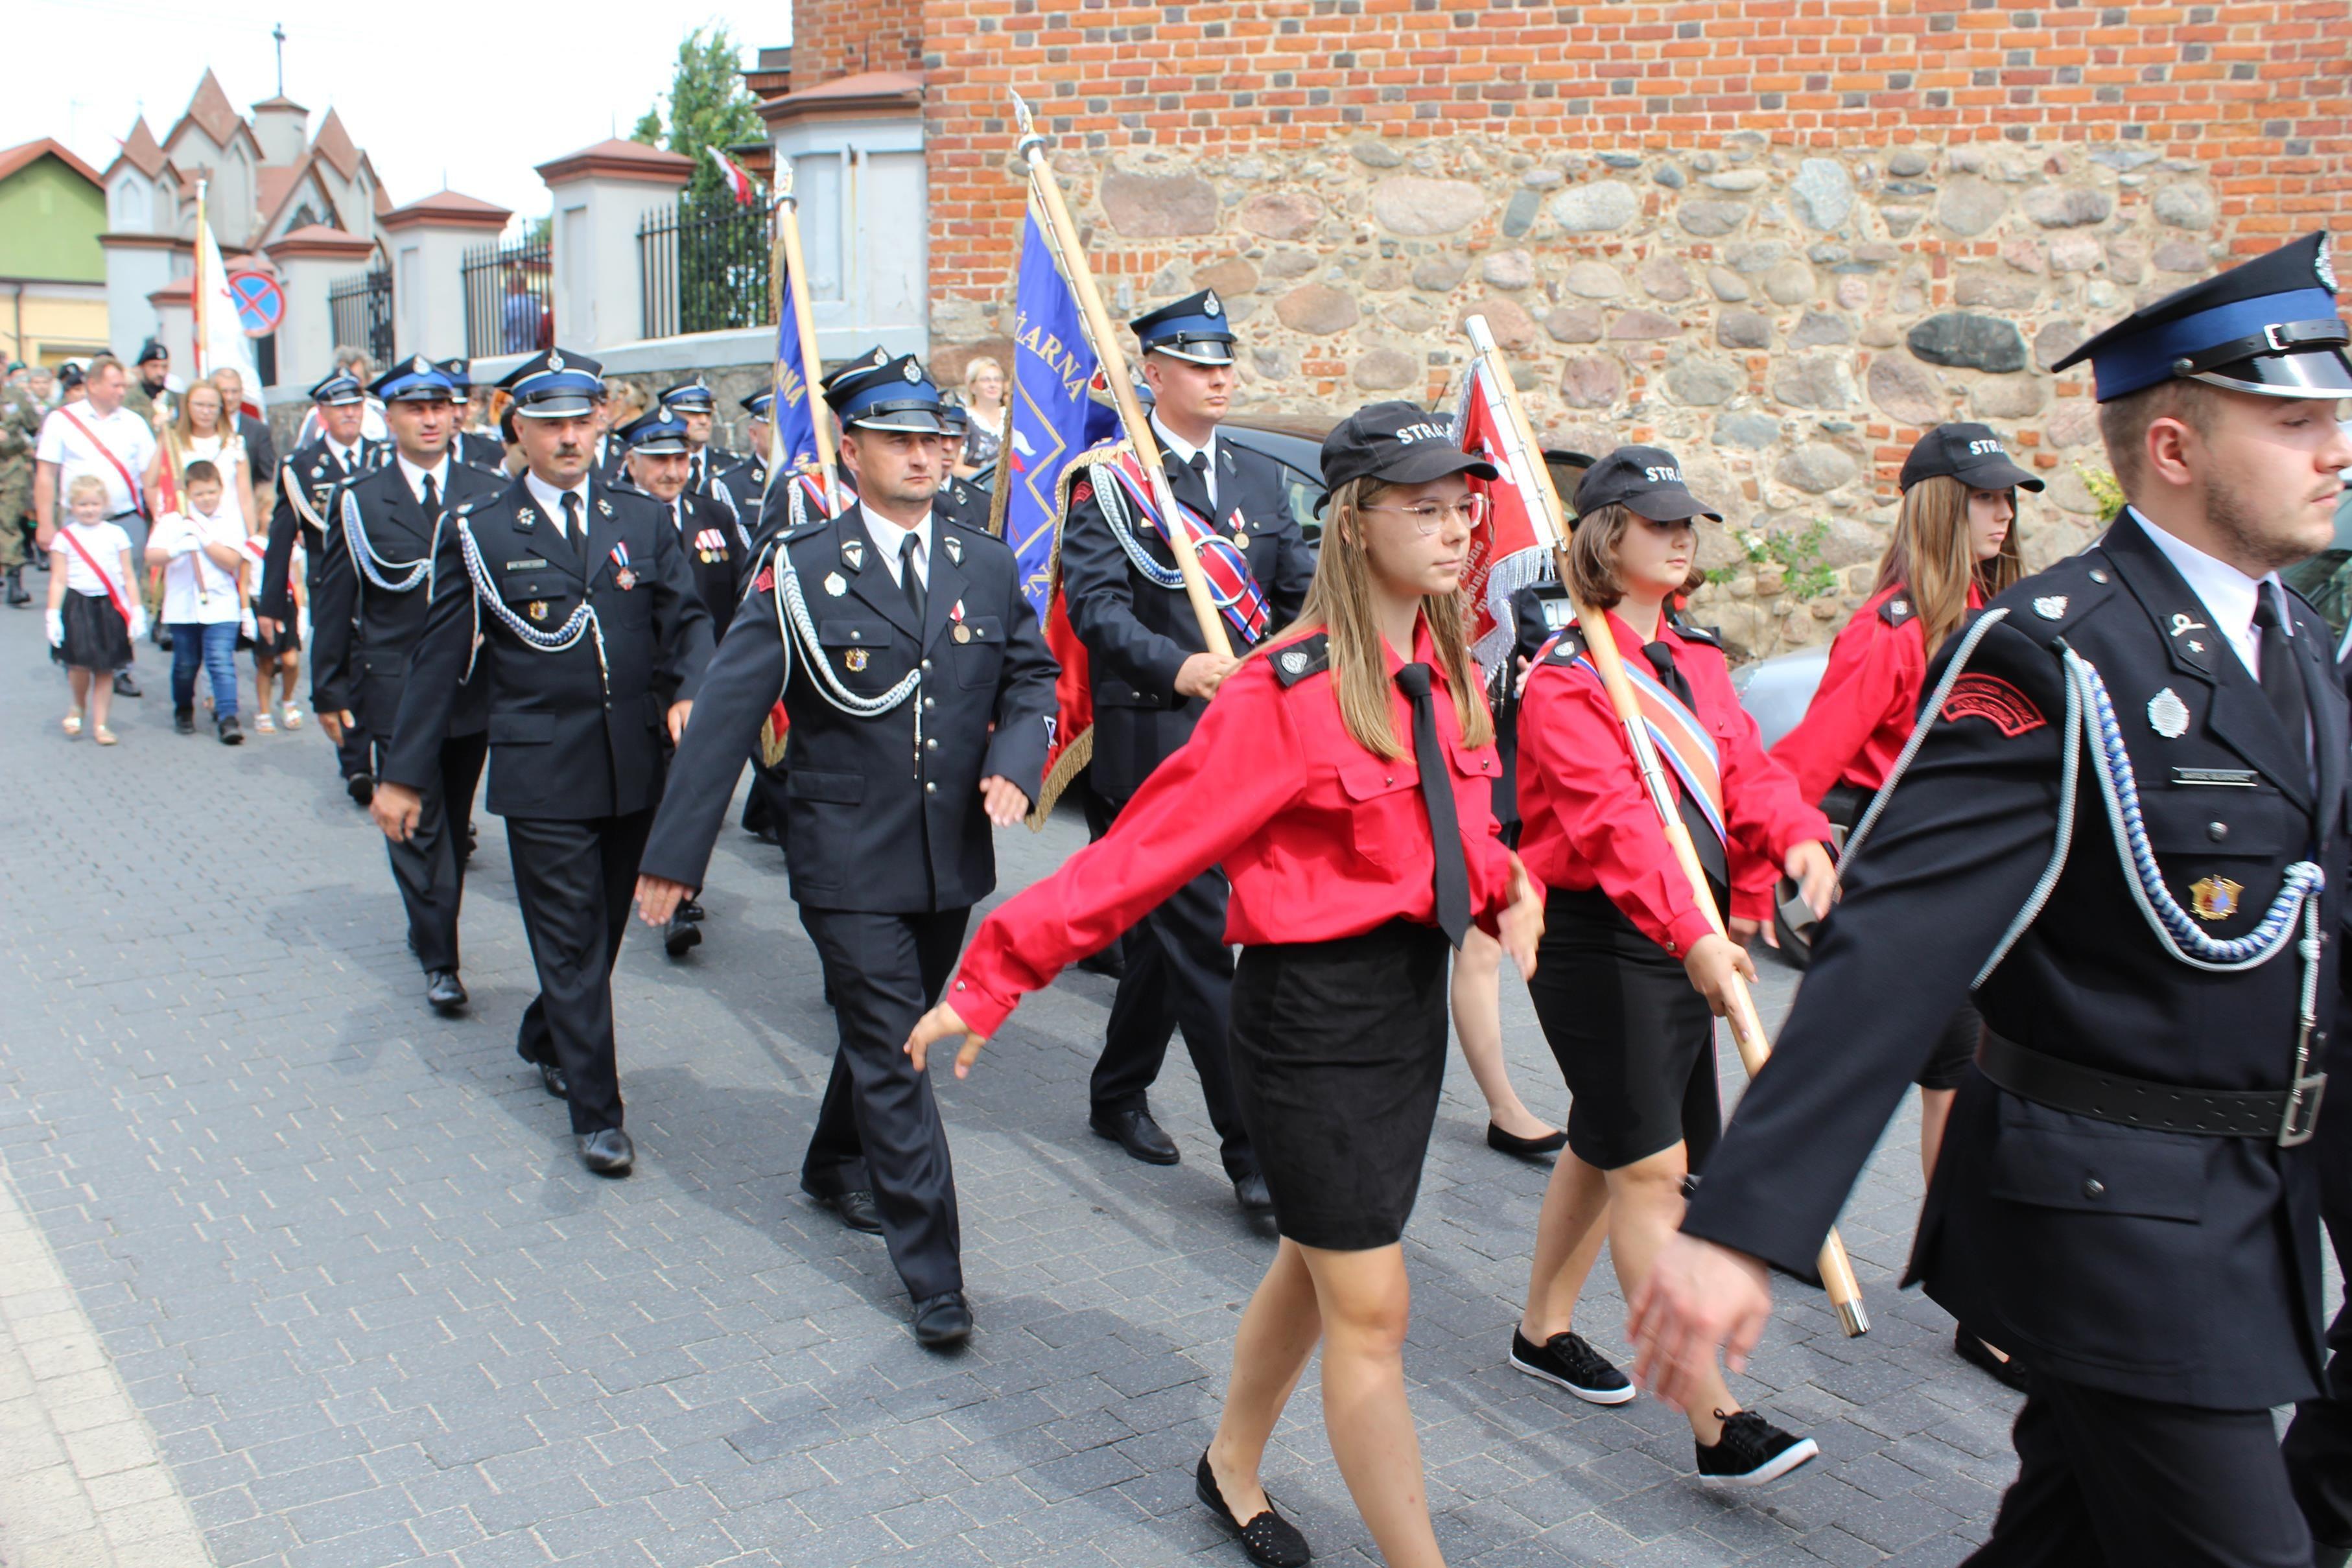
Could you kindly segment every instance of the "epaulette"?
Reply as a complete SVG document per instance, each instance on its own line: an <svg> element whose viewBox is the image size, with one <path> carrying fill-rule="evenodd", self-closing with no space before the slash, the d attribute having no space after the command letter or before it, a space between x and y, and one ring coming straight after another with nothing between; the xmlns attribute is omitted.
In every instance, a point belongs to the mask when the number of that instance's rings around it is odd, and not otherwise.
<svg viewBox="0 0 2352 1568"><path fill-rule="evenodd" d="M2116 592L2115 571L2096 545L2012 586L1994 601L2008 608L2008 626L2047 648Z"/></svg>
<svg viewBox="0 0 2352 1568"><path fill-rule="evenodd" d="M1878 609L1879 618L1890 627L1899 627L1916 617L1916 609L1906 586L1881 602Z"/></svg>
<svg viewBox="0 0 2352 1568"><path fill-rule="evenodd" d="M1699 626L1685 620L1679 612L1668 612L1667 619L1679 636L1685 641L1713 647L1720 651L1721 645L1719 632L1715 628Z"/></svg>
<svg viewBox="0 0 2352 1568"><path fill-rule="evenodd" d="M1327 633L1317 632L1283 648L1269 656L1278 680L1285 688L1294 686L1312 674L1329 669L1328 638Z"/></svg>
<svg viewBox="0 0 2352 1568"><path fill-rule="evenodd" d="M1549 662L1564 665L1573 664L1586 651L1586 642L1580 626L1572 624L1560 629L1548 645L1548 651L1544 656Z"/></svg>

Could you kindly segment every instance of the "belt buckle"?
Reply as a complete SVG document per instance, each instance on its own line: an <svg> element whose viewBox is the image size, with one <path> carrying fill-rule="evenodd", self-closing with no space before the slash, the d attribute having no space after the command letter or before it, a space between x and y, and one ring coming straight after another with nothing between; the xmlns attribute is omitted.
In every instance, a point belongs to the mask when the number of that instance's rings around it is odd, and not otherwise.
<svg viewBox="0 0 2352 1568"><path fill-rule="evenodd" d="M2285 1107L2276 1141L2280 1147L2295 1147L2308 1142L2315 1135L2328 1074L2323 1071L2298 1076L2294 1079L2287 1092Z"/></svg>

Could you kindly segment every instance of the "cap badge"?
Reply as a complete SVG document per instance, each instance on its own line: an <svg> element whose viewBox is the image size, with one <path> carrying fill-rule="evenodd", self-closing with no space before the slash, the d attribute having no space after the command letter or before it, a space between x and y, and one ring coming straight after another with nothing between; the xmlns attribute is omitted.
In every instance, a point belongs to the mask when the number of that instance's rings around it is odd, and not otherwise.
<svg viewBox="0 0 2352 1568"><path fill-rule="evenodd" d="M2315 271L2317 280L2324 288L2332 293L2338 290L2338 281L2326 244L2323 243L2317 251L2315 260Z"/></svg>
<svg viewBox="0 0 2352 1568"><path fill-rule="evenodd" d="M561 372L565 367L565 362L559 351L551 350L546 361L546 370L551 372Z"/></svg>
<svg viewBox="0 0 2352 1568"><path fill-rule="evenodd" d="M2062 595L2038 597L2032 601L2032 607L2035 612L2044 619L2055 622L2062 619L2067 612L2068 597Z"/></svg>
<svg viewBox="0 0 2352 1568"><path fill-rule="evenodd" d="M2185 703L2174 690L2168 686L2157 693L2148 703L2147 712L2150 727L2158 736L2168 739L2177 738L2187 732L2191 716Z"/></svg>
<svg viewBox="0 0 2352 1568"><path fill-rule="evenodd" d="M432 368L428 361L423 355L418 355L413 360L411 367L413 373L421 375L428 373Z"/></svg>
<svg viewBox="0 0 2352 1568"><path fill-rule="evenodd" d="M2199 919L2212 922L2227 920L2239 913L2242 884L2225 877L2210 874L2190 885L2192 910Z"/></svg>
<svg viewBox="0 0 2352 1568"><path fill-rule="evenodd" d="M830 596L840 597L846 593L847 582L838 572L826 574L823 586Z"/></svg>
<svg viewBox="0 0 2352 1568"><path fill-rule="evenodd" d="M1221 316L1223 308L1219 298L1213 289L1205 293L1202 308L1204 314L1213 319Z"/></svg>
<svg viewBox="0 0 2352 1568"><path fill-rule="evenodd" d="M861 648L847 650L844 658L845 668L853 673L862 672L867 667L870 658L866 650Z"/></svg>
<svg viewBox="0 0 2352 1568"><path fill-rule="evenodd" d="M903 374L905 380L910 383L918 383L921 379L921 372L916 362L910 358L904 366Z"/></svg>

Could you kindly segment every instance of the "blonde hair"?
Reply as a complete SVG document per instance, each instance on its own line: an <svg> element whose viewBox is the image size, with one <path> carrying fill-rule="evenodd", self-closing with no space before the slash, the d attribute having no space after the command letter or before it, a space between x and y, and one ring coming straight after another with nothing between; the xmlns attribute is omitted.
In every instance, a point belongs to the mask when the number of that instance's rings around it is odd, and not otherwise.
<svg viewBox="0 0 2352 1568"><path fill-rule="evenodd" d="M1323 629L1328 640L1329 664L1344 727L1367 751L1392 759L1407 755L1391 722L1393 685L1388 672L1382 635L1374 613L1370 567L1360 513L1391 487L1375 479L1348 481L1331 495L1315 574L1294 630ZM1469 657L1459 593L1422 598L1422 613L1431 633L1440 671L1449 686L1464 746L1480 747L1494 740L1494 728L1479 679Z"/></svg>
<svg viewBox="0 0 2352 1568"><path fill-rule="evenodd" d="M1997 556L1986 560L1976 560L1969 529L1971 487L1955 476L1936 476L1919 481L1904 493L1894 536L1880 562L1874 593L1900 584L1906 590L1917 614L1927 654L1931 657L1968 614L1968 590L1972 580L1987 602L2023 577L2012 490L2012 524Z"/></svg>
<svg viewBox="0 0 2352 1568"><path fill-rule="evenodd" d="M984 372L993 372L1001 378L1005 374L999 361L990 356L982 355L974 357L965 364L961 383L968 390Z"/></svg>
<svg viewBox="0 0 2352 1568"><path fill-rule="evenodd" d="M1634 521L1635 514L1623 506L1611 503L1578 518L1565 552L1567 585L1576 601L1601 612L1614 608L1625 596L1617 568L1617 550L1628 527ZM1686 597L1706 582L1706 574L1695 564L1679 591ZM1695 529L1698 518L1686 519Z"/></svg>
<svg viewBox="0 0 2352 1568"><path fill-rule="evenodd" d="M77 476L69 481L66 488L66 496L68 505L84 494L95 493L102 503L109 498L106 484L97 475L84 473Z"/></svg>
<svg viewBox="0 0 2352 1568"><path fill-rule="evenodd" d="M216 404L213 434L226 443L236 435L235 418L226 395L215 382L208 378L195 381L177 400L177 409L172 423L172 432L181 446L197 437L193 417L193 408L199 392L211 392Z"/></svg>

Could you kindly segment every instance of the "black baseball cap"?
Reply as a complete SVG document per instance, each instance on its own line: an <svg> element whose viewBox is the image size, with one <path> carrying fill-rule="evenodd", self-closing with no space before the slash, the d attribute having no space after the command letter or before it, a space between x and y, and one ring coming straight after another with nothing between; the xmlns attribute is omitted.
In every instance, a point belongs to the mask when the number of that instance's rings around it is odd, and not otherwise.
<svg viewBox="0 0 2352 1568"><path fill-rule="evenodd" d="M1619 446L1591 466L1578 486L1572 507L1580 518L1606 506L1621 505L1645 519L1657 522L1675 522L1700 517L1720 523L1722 516L1706 507L1685 486L1677 458L1662 448L1640 445Z"/></svg>
<svg viewBox="0 0 2352 1568"><path fill-rule="evenodd" d="M2009 456L1997 434L1986 424L1971 423L1951 423L1931 428L1921 436L1904 461L1898 486L1906 493L1923 479L1952 476L1975 489L1992 491L2021 487L2039 492L2045 485Z"/></svg>
<svg viewBox="0 0 2352 1568"><path fill-rule="evenodd" d="M1321 448L1321 469L1326 488L1333 492L1352 480L1370 478L1394 485L1418 485L1459 473L1492 482L1501 472L1490 463L1463 449L1448 422L1409 402L1391 401L1368 405L1345 419L1326 436Z"/></svg>

